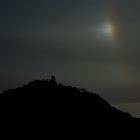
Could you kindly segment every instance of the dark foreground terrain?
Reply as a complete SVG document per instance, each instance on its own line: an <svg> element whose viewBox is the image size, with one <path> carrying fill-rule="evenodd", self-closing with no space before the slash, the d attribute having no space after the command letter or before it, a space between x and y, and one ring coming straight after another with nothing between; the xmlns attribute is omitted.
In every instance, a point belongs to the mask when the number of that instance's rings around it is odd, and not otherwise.
<svg viewBox="0 0 140 140"><path fill-rule="evenodd" d="M29 84L19 88L15 89L10 89L4 92L0 95L0 99L1 109L5 110L6 114L8 113L7 119L11 118L19 120L19 124L23 125L27 123L27 119L31 124L31 126L36 128L39 124L39 127L36 129L45 128L42 130L46 130L46 134L50 132L54 132L54 136L58 132L64 136L65 133L69 136L76 134L80 136L85 135L90 136L88 135L94 136L98 132L102 135L104 131L106 135L110 135L115 134L114 138L115 137L125 135L123 136L127 136L131 135L132 137L139 136L140 126L140 119L132 117L129 113L123 112L113 107L98 95L94 93L89 92L84 89L80 89L75 87L65 86L56 82L54 76L49 80L38 80L30 82ZM20 120L18 119L24 117ZM40 125L43 125L42 128Z"/></svg>

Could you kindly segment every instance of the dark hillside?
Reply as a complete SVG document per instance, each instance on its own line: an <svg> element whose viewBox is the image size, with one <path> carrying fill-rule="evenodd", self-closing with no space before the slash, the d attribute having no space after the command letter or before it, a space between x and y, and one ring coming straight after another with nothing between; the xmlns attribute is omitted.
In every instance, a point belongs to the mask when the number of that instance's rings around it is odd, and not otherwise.
<svg viewBox="0 0 140 140"><path fill-rule="evenodd" d="M51 76L53 77L49 80L39 80L33 81L26 85L22 87L15 89L11 89L4 92L0 95L0 99L2 105L8 106L8 110L13 110L13 108L19 111L24 110L24 112L28 112L29 114L33 113L38 112L38 114L42 116L41 120L46 120L54 121L51 123L63 126L63 122L66 128L69 126L74 126L73 130L74 129L79 129L82 131L87 127L97 130L98 126L100 131L105 131L108 126L110 131L118 128L123 131L125 130L132 131L138 127L140 127L140 120L133 117L128 113L123 112L113 107L99 96L97 94L86 91L86 89L80 89L75 87L69 86L65 86L56 82L55 77Z"/></svg>

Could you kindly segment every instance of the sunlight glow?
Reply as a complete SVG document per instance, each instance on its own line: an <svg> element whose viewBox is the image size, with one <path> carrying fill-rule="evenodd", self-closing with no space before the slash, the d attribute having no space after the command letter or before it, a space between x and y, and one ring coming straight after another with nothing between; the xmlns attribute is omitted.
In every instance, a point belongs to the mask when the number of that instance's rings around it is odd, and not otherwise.
<svg viewBox="0 0 140 140"><path fill-rule="evenodd" d="M112 23L107 23L103 26L102 30L104 34L110 37L114 37L115 32L114 27Z"/></svg>

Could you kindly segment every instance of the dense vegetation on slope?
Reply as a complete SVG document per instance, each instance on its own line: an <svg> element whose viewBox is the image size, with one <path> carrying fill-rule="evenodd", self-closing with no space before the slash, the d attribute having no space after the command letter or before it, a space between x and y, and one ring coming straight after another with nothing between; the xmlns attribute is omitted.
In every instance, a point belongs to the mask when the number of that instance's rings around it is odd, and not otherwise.
<svg viewBox="0 0 140 140"><path fill-rule="evenodd" d="M29 111L30 112L41 112L37 114L40 114L46 118L42 118L43 120L49 117L49 120L53 120L53 121L56 125L58 122L60 126L62 122L68 124L65 127L73 125L77 127L77 129L83 129L86 127L92 127L96 128L99 126L102 130L106 128L108 126L111 128L116 128L118 127L123 130L126 129L131 131L135 128L140 126L140 120L133 117L129 114L121 111L113 107L98 95L94 93L89 92L85 89L82 89L70 86L65 86L56 82L54 76L49 80L39 80L33 81L26 85L22 87L20 87L16 89L11 89L4 92L0 95L0 101L4 100L5 101L5 105L9 105L19 110L25 109ZM14 107L13 106L14 103Z"/></svg>

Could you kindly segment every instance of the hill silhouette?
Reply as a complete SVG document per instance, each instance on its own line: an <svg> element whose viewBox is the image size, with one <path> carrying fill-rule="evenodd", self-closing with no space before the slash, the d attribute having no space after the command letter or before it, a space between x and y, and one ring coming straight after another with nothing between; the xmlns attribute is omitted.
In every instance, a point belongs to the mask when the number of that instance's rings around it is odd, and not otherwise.
<svg viewBox="0 0 140 140"><path fill-rule="evenodd" d="M92 130L93 128L100 131L104 131L109 127L108 131L115 129L119 127L119 129L120 134L122 129L124 134L124 130L127 130L127 133L132 131L138 127L140 127L140 119L132 117L129 113L123 112L113 107L98 95L95 93L89 92L85 89L82 89L70 86L65 86L62 84L57 83L53 75L50 80L36 80L31 82L25 86L14 89L10 89L4 92L0 95L0 99L4 104L4 105L13 110L13 108L17 110L26 110L29 114L32 112L38 112L38 114L42 115L41 120L43 119L43 124L45 119L52 121L55 125L62 126L66 128L74 125L74 130L78 129L83 133L83 129ZM66 123L63 125L61 124Z"/></svg>

